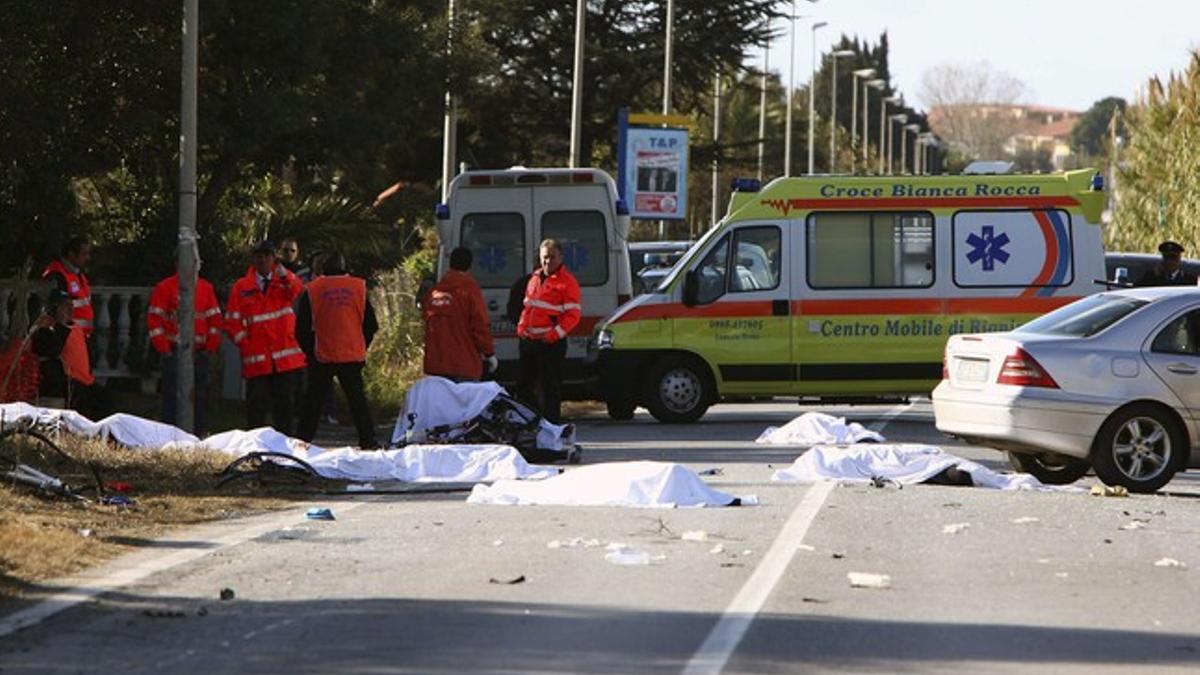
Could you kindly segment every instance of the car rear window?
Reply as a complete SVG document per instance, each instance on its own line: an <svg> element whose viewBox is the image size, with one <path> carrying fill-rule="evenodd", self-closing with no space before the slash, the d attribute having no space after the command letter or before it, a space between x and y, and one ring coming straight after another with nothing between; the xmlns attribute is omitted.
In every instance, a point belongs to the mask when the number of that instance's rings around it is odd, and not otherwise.
<svg viewBox="0 0 1200 675"><path fill-rule="evenodd" d="M1148 303L1144 300L1117 295L1096 294L1072 303L1031 321L1018 328L1016 332L1036 334L1078 337L1086 337L1097 334Z"/></svg>

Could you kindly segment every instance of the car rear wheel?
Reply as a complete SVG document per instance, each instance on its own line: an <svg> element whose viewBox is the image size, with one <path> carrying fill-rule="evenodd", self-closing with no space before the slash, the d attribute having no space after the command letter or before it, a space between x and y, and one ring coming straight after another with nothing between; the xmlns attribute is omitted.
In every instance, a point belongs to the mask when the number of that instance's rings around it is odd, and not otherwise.
<svg viewBox="0 0 1200 675"><path fill-rule="evenodd" d="M703 416L713 399L713 385L707 367L696 359L672 355L662 360L648 378L644 400L649 411L659 422L674 423L684 423L696 421Z"/></svg>
<svg viewBox="0 0 1200 675"><path fill-rule="evenodd" d="M1155 492L1172 479L1188 451L1186 436L1176 419L1165 409L1150 405L1133 405L1117 411L1102 426L1093 444L1093 465L1098 478L1106 484L1123 486L1132 492L1144 493Z"/></svg>
<svg viewBox="0 0 1200 675"><path fill-rule="evenodd" d="M1056 485L1063 485L1072 483L1083 477L1092 466L1089 461L1052 453L1043 453L1039 454L1008 452L1009 462L1017 471L1030 474L1045 484Z"/></svg>

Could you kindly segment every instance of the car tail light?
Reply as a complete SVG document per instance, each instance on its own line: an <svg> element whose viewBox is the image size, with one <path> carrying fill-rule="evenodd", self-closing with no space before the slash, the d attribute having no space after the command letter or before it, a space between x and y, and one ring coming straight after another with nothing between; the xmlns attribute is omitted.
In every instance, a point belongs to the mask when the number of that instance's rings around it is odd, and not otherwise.
<svg viewBox="0 0 1200 675"><path fill-rule="evenodd" d="M1006 358L999 372L997 383L1017 386L1059 388L1054 380L1033 357L1021 348L1017 348L1015 352Z"/></svg>

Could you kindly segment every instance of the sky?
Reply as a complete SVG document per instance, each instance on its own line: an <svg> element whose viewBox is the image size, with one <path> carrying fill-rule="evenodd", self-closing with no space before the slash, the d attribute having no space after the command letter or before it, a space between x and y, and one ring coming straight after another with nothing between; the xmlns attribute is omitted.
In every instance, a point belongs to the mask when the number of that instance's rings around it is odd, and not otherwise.
<svg viewBox="0 0 1200 675"><path fill-rule="evenodd" d="M809 81L811 62L811 21L827 21L829 25L817 31L817 50L826 51L843 33L875 43L886 29L890 44L890 66L894 87L904 95L907 104L926 108L919 95L922 75L928 69L945 63L965 65L982 61L1024 82L1028 91L1021 102L1083 111L1107 95L1133 100L1148 78L1185 70L1191 50L1200 49L1200 0L820 0L816 4L798 0L796 13L815 17L797 21L796 85ZM782 19L775 24L780 35L772 44L768 65L787 82L788 22ZM754 58L755 67L761 67L761 56Z"/></svg>

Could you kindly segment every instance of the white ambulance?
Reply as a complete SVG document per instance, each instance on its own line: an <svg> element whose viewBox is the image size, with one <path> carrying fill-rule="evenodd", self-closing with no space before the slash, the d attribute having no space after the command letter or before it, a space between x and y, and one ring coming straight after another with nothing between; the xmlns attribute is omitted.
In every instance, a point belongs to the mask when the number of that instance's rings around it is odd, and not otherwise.
<svg viewBox="0 0 1200 675"><path fill-rule="evenodd" d="M562 244L566 266L579 282L582 299L582 321L568 337L567 361L564 365L564 398L585 397L586 373L583 363L589 338L596 323L632 297L632 287L627 240L631 220L611 177L600 169L533 168L516 167L505 170L474 170L458 175L450 185L446 203L437 207L437 224L440 241L438 264L439 278L449 267L449 252L460 245L470 248L474 256L472 274L482 288L500 365L496 380L511 385L518 375L518 351L514 322L505 316L512 286L538 264L539 244L544 238L555 238Z"/></svg>

